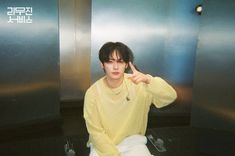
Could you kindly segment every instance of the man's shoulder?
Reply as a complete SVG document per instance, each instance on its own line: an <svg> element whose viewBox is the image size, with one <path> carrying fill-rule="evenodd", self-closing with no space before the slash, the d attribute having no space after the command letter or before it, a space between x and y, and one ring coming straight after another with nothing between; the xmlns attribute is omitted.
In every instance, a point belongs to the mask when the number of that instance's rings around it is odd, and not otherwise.
<svg viewBox="0 0 235 156"><path fill-rule="evenodd" d="M97 91L97 86L101 85L102 81L104 77L101 78L96 81L87 89L86 94L95 94Z"/></svg>

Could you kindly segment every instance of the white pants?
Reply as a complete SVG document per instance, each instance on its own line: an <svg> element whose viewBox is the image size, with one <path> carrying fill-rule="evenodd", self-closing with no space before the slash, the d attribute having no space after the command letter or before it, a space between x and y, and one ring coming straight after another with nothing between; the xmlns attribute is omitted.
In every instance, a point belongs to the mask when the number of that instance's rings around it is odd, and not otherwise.
<svg viewBox="0 0 235 156"><path fill-rule="evenodd" d="M121 143L116 146L121 155L122 156L151 156L151 155L146 145L147 141L147 138L145 136L139 135L132 135L132 136L125 138ZM98 156L98 155L92 145L90 147L90 155L88 156Z"/></svg>

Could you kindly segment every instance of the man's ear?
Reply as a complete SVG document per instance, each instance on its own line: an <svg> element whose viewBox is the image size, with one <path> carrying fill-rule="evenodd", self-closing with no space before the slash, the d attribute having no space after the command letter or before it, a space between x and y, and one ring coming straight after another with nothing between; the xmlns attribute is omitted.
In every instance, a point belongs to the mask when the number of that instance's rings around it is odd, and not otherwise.
<svg viewBox="0 0 235 156"><path fill-rule="evenodd" d="M105 74L106 72L104 66L104 65L101 61L100 65L104 72Z"/></svg>
<svg viewBox="0 0 235 156"><path fill-rule="evenodd" d="M100 62L100 65L103 70L104 68L104 66L102 62Z"/></svg>

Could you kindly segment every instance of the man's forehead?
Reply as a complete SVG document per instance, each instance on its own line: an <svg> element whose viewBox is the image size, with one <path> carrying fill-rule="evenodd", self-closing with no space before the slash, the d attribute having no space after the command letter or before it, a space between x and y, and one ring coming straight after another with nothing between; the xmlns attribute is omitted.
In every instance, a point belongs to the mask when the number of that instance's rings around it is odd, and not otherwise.
<svg viewBox="0 0 235 156"><path fill-rule="evenodd" d="M122 59L122 57L121 57L119 52L117 51L113 51L109 57L109 59Z"/></svg>

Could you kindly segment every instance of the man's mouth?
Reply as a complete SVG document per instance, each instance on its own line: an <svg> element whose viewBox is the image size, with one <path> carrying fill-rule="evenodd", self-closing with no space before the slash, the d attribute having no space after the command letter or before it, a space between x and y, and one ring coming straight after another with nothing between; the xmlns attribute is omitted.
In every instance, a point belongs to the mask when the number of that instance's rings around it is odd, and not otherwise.
<svg viewBox="0 0 235 156"><path fill-rule="evenodd" d="M112 72L113 75L117 75L121 72Z"/></svg>

